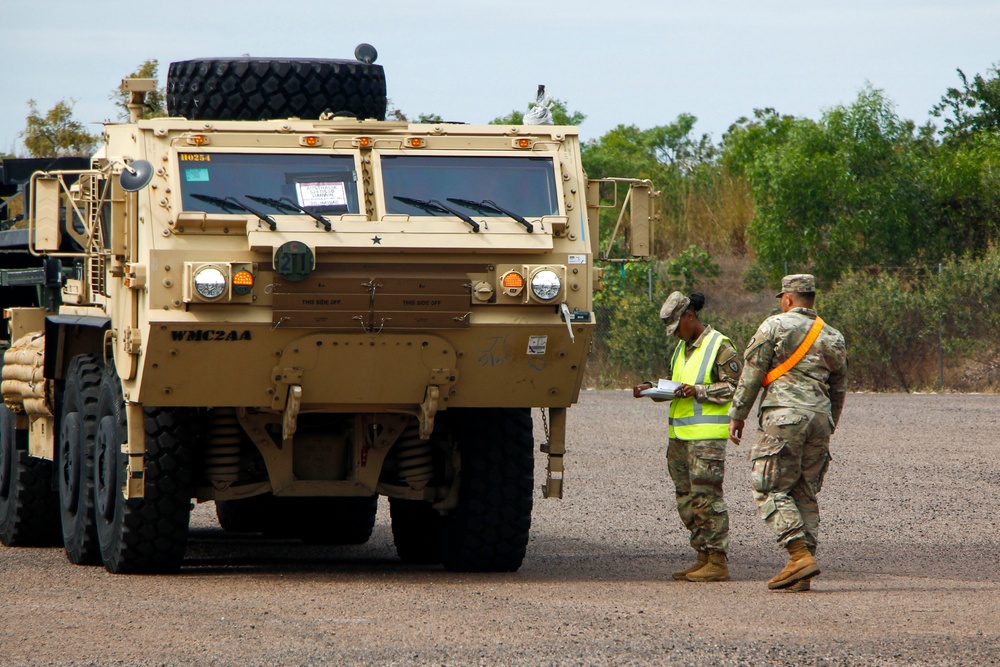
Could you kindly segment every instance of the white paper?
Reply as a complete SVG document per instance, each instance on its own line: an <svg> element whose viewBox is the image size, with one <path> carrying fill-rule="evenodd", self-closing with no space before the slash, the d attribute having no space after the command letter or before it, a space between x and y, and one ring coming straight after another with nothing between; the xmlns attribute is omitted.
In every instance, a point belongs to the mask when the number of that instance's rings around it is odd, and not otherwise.
<svg viewBox="0 0 1000 667"><path fill-rule="evenodd" d="M296 184L296 190L300 206L305 207L341 206L347 205L346 189L344 182L301 182Z"/></svg>
<svg viewBox="0 0 1000 667"><path fill-rule="evenodd" d="M665 379L659 379L658 382L657 388L663 390L670 391L672 394L678 388L680 387L682 383L671 380Z"/></svg>
<svg viewBox="0 0 1000 667"><path fill-rule="evenodd" d="M657 402L661 402L670 401L674 396L674 392L681 386L680 382L664 379L659 379L657 387L652 388L639 392L643 396L647 396Z"/></svg>
<svg viewBox="0 0 1000 667"><path fill-rule="evenodd" d="M674 396L673 391L667 391L657 388L651 388L640 392L640 396L646 396L657 402L670 401Z"/></svg>

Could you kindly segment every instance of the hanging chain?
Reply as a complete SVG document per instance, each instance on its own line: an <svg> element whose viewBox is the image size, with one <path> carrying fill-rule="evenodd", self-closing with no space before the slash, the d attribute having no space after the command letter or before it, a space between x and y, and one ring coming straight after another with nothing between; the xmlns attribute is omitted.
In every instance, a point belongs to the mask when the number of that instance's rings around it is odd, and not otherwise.
<svg viewBox="0 0 1000 667"><path fill-rule="evenodd" d="M540 408L543 424L545 439L546 443L550 442L550 433L549 428L548 421L545 408Z"/></svg>

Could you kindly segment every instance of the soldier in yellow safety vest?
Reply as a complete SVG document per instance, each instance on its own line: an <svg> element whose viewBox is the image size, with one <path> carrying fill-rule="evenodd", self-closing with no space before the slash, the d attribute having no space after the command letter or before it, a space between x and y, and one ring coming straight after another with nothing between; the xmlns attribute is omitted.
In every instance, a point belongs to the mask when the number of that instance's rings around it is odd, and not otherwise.
<svg viewBox="0 0 1000 667"><path fill-rule="evenodd" d="M680 339L671 359L670 377L681 385L674 391L669 414L669 442L667 450L668 471L675 485L677 509L682 521L691 533L690 543L697 553L696 563L673 574L673 579L697 582L726 581L730 579L727 561L729 537L728 507L722 495L727 440L729 436L729 408L741 371L741 360L729 338L700 321L698 314L706 300L701 293L693 293L688 297L673 291L662 305L660 316L666 327L666 333ZM638 397L653 384L647 382L633 388L633 395Z"/></svg>

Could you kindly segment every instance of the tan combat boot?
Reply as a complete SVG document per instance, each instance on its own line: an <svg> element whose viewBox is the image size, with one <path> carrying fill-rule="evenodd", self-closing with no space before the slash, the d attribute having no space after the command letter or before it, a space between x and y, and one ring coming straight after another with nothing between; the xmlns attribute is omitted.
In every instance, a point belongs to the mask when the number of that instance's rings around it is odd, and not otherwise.
<svg viewBox="0 0 1000 667"><path fill-rule="evenodd" d="M814 557L809 550L804 539L800 538L789 543L786 547L789 553L789 560L784 569L768 582L768 588L774 590L787 588L802 580L806 580L820 574L820 569Z"/></svg>
<svg viewBox="0 0 1000 667"><path fill-rule="evenodd" d="M672 573L672 578L676 580L686 580L687 575L703 567L708 561L708 553L705 551L698 551L696 561L694 564L683 570Z"/></svg>
<svg viewBox="0 0 1000 667"><path fill-rule="evenodd" d="M802 579L784 590L788 592L809 592L811 589L811 579ZM816 549L815 545L808 547L810 553L815 557Z"/></svg>
<svg viewBox="0 0 1000 667"><path fill-rule="evenodd" d="M701 568L687 575L686 580L694 582L706 582L729 581L730 577L728 569L726 553L718 551L710 551L708 554L708 562Z"/></svg>

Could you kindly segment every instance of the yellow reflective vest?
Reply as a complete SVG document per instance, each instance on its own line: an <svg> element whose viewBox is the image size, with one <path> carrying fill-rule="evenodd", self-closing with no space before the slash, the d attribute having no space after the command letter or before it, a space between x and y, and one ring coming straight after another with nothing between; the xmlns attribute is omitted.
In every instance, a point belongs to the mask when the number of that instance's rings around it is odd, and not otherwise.
<svg viewBox="0 0 1000 667"><path fill-rule="evenodd" d="M728 413L731 403L718 404L707 402L697 402L693 396L688 398L676 398L671 401L669 417L669 437L684 440L728 439L729 434L729 420ZM722 341L730 340L718 331L712 330L709 335L693 352L690 358L686 358L686 342L682 341L676 347L672 362L672 380L689 385L697 385L709 384L713 381L711 376Z"/></svg>

